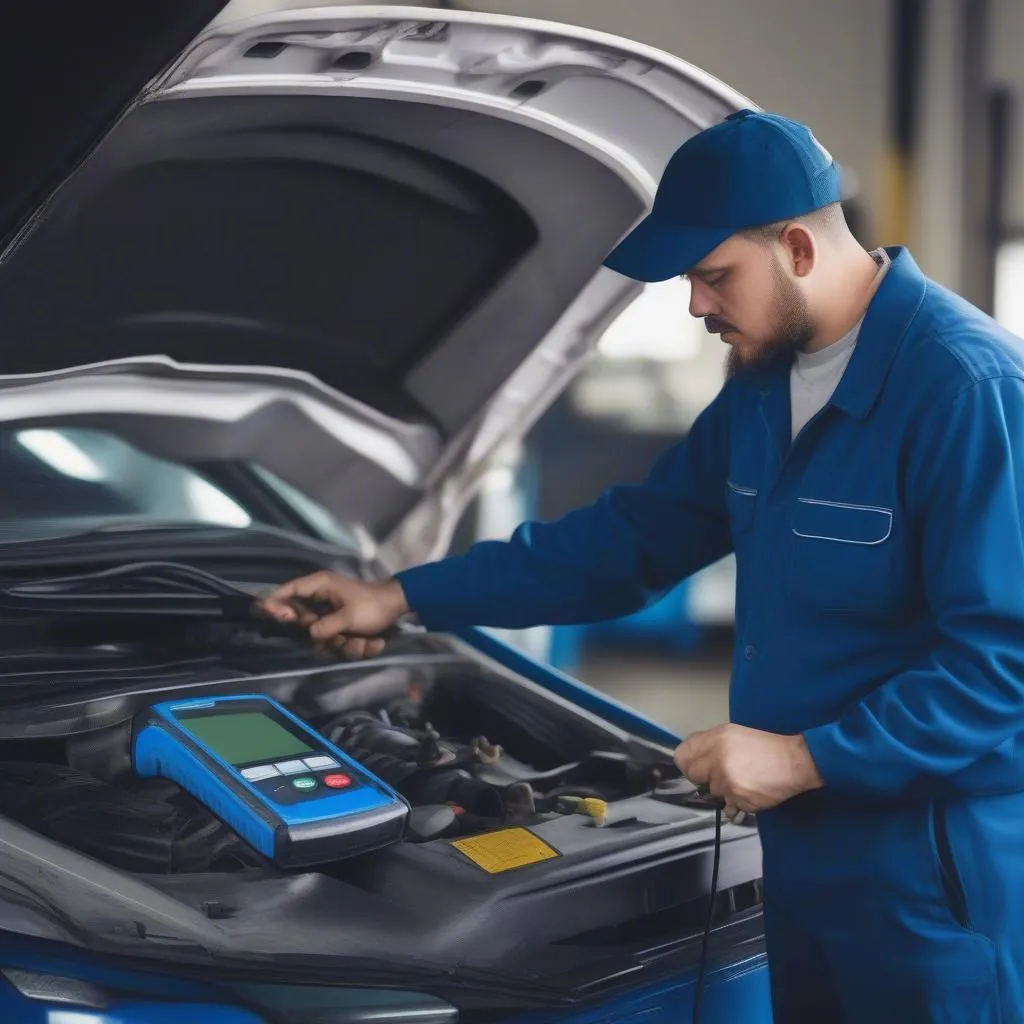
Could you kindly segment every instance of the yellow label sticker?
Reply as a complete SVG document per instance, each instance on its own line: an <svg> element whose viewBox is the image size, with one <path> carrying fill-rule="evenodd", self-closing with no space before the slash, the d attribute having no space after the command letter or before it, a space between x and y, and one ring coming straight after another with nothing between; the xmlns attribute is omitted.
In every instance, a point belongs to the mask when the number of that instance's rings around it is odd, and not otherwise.
<svg viewBox="0 0 1024 1024"><path fill-rule="evenodd" d="M484 871L494 874L523 867L558 857L559 853L527 829L515 827L453 841L452 845Z"/></svg>

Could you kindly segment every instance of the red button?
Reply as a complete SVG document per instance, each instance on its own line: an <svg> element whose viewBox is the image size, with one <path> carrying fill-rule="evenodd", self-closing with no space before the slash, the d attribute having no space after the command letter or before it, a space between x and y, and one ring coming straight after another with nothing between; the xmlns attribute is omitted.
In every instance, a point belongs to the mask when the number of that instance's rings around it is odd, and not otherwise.
<svg viewBox="0 0 1024 1024"><path fill-rule="evenodd" d="M323 781L324 785L330 788L343 788L351 785L351 779L347 775L341 774L331 774L324 777Z"/></svg>

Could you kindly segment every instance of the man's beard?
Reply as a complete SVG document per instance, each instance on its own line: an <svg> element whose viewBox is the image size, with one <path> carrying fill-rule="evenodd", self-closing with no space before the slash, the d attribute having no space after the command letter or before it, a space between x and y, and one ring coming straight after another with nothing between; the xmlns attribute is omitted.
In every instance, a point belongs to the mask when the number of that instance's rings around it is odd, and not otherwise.
<svg viewBox="0 0 1024 1024"><path fill-rule="evenodd" d="M749 347L741 351L737 346L732 346L727 359L726 375L729 379L738 373L756 372L775 360L805 350L816 334L816 329L805 298L794 283L784 276L776 263L774 302L776 327L770 335L754 347Z"/></svg>

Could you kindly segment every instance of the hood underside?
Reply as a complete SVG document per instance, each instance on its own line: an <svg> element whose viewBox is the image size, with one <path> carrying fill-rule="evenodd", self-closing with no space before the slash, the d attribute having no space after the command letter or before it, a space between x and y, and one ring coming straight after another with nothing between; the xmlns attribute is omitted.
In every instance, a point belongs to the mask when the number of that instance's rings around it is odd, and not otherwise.
<svg viewBox="0 0 1024 1024"><path fill-rule="evenodd" d="M136 108L87 164L7 266L0 303L8 331L20 344L3 354L7 373L33 373L62 368L70 354L83 364L143 355L167 355L181 362L285 367L310 373L340 392L396 418L429 421L452 433L515 368L592 276L603 255L642 207L619 177L580 152L515 123L409 102L315 96L271 96L255 94L153 101ZM435 381L457 367L461 384L438 397ZM578 183L575 195L555 195L555 182ZM464 145L458 164L431 151L441 150L452 156Z"/></svg>
<svg viewBox="0 0 1024 1024"><path fill-rule="evenodd" d="M177 457L251 457L379 539L392 535L395 564L444 546L453 519L493 446L528 427L571 377L609 320L637 293L637 286L600 267L604 257L648 206L659 171L680 140L745 101L692 68L643 47L571 28L477 14L379 7L286 11L243 22L223 18L147 89L9 247L0 270L0 322L4 329L0 418L86 423L111 427L159 453Z"/></svg>

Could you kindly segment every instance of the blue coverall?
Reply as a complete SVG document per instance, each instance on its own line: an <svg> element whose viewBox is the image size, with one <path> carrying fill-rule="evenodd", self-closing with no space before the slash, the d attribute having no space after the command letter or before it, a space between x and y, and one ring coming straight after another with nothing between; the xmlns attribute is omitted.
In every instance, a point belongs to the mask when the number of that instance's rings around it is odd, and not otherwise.
<svg viewBox="0 0 1024 1024"><path fill-rule="evenodd" d="M410 606L434 629L471 624L511 627L589 621L626 614L688 575L735 550L738 565L736 639L730 697L731 721L780 734L803 734L826 786L757 816L764 855L766 929L776 1024L895 1024L1024 1022L1024 362L1020 342L972 306L924 277L907 250L892 249L893 263L869 307L851 362L829 403L790 443L789 361L732 377L681 443L664 454L641 485L612 488L592 505L549 523L525 523L508 542L480 542L464 554L400 573Z"/></svg>

